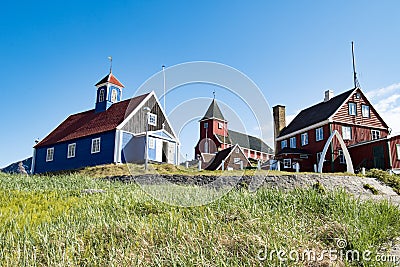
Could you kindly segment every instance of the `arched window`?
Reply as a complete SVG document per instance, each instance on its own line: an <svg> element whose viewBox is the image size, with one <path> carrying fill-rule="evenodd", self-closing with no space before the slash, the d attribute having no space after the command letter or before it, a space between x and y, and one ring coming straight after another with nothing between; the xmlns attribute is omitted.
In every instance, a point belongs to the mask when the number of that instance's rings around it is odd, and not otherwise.
<svg viewBox="0 0 400 267"><path fill-rule="evenodd" d="M103 102L105 97L105 90L103 89L102 88L99 92L99 100L97 101L102 102Z"/></svg>
<svg viewBox="0 0 400 267"><path fill-rule="evenodd" d="M111 102L113 103L117 101L117 90L115 89L112 90L111 98Z"/></svg>

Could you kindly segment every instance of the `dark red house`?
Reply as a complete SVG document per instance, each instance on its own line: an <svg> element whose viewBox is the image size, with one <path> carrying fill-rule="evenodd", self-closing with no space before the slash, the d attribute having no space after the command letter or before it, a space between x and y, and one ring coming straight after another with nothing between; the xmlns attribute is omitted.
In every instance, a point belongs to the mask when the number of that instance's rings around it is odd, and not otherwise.
<svg viewBox="0 0 400 267"><path fill-rule="evenodd" d="M275 143L276 159L280 160L282 170L293 170L296 163L300 165L300 171L315 171L315 169L327 140L335 129L341 135L350 154L355 171L361 168L400 169L400 136L389 137L390 129L366 97L360 88L354 88L334 97L332 91L326 91L324 101L301 111L290 124L286 126L285 117L285 107L280 105L273 107L275 126ZM346 171L346 163L343 152L338 140L334 138L328 149L323 166L323 172L333 172Z"/></svg>
<svg viewBox="0 0 400 267"><path fill-rule="evenodd" d="M272 149L264 142L260 139L256 137L228 129L228 122L224 117L215 99L213 99L203 118L200 121L200 138L195 147L195 154L197 158L201 158L204 162L208 162L217 152L236 145L237 144L243 152L246 157L252 159L266 161L273 157L274 153Z"/></svg>

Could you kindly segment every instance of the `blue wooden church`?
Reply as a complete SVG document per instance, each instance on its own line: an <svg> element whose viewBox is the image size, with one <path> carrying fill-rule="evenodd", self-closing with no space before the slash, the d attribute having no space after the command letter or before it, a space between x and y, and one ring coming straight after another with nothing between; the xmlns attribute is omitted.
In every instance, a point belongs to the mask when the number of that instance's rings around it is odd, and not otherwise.
<svg viewBox="0 0 400 267"><path fill-rule="evenodd" d="M87 111L71 115L41 141L34 146L32 173L42 173L76 169L89 166L113 163L143 163L145 159L145 149L147 148L148 159L154 162L178 164L179 160L179 141L157 97L153 92L122 101L122 91L124 86L111 72L96 84L97 90L95 108ZM146 124L149 130L146 137Z"/></svg>

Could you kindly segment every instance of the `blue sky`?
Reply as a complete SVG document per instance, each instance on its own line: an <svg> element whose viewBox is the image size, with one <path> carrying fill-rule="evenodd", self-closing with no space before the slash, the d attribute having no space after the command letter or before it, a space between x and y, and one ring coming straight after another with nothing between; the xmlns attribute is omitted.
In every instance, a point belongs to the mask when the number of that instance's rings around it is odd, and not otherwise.
<svg viewBox="0 0 400 267"><path fill-rule="evenodd" d="M2 15L0 19L0 45L3 101L0 107L1 140L0 167L31 155L35 138L43 138L70 114L94 108L95 83L107 74L109 65L107 57L113 55L113 73L125 84L124 99L134 95L137 88L164 65L169 66L190 61L214 61L229 65L248 75L260 88L271 106L278 104L286 105L289 119L301 109L321 101L325 90L332 89L338 94L352 87L351 41L355 41L357 66L360 84L394 132L399 132L400 104L400 77L399 72L400 52L399 1L173 1L8 1L2 4ZM210 87L196 88L189 97L212 97ZM185 132L197 135L197 126L194 122ZM194 145L182 140L183 145L191 155ZM218 98L226 102L223 97L223 92L217 92Z"/></svg>

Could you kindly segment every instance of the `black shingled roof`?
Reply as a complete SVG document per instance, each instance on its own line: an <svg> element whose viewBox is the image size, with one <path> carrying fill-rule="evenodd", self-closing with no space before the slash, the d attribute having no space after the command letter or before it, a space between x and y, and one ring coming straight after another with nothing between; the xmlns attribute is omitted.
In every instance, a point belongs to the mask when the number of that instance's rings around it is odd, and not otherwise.
<svg viewBox="0 0 400 267"><path fill-rule="evenodd" d="M202 120L207 119L215 118L216 119L225 120L220 109L215 100L214 98L210 105L206 113L202 119Z"/></svg>
<svg viewBox="0 0 400 267"><path fill-rule="evenodd" d="M211 164L206 167L205 169L208 170L216 170L221 164L223 159L224 161L235 146L232 146L218 152L215 156Z"/></svg>
<svg viewBox="0 0 400 267"><path fill-rule="evenodd" d="M273 149L266 144L260 139L256 137L242 133L231 130L228 130L228 137L226 137L225 142L233 145L238 144L240 147L254 150L259 151L266 153L273 154ZM223 142L224 138L224 137L220 135L216 135L221 142Z"/></svg>
<svg viewBox="0 0 400 267"><path fill-rule="evenodd" d="M294 118L290 124L281 131L279 137L286 135L312 125L328 119L329 117L333 115L335 111L339 109L341 105L342 105L355 89L354 88L332 98L326 102L322 102L303 110Z"/></svg>

